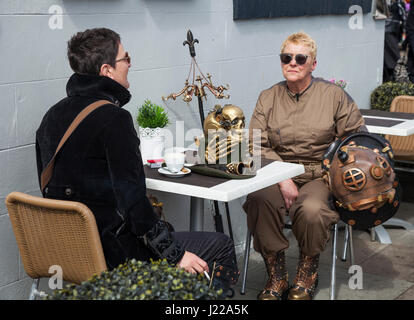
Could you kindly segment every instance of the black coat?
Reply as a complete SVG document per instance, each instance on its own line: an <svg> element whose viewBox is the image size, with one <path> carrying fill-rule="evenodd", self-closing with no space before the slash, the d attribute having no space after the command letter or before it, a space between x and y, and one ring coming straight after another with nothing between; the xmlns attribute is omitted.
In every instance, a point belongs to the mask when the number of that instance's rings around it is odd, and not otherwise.
<svg viewBox="0 0 414 320"><path fill-rule="evenodd" d="M406 16L405 6L402 0L398 0L390 5L390 11L391 17L387 19L385 27L384 48L383 82L394 81L394 70L398 61L400 57L400 53L399 42L401 41L405 26Z"/></svg>
<svg viewBox="0 0 414 320"><path fill-rule="evenodd" d="M115 81L107 77L73 74L67 84L67 97L51 107L45 115L36 133L36 151L39 182L41 173L53 155L61 138L75 117L88 105L98 100L104 99L113 102L99 108L90 114L76 129L61 150L56 159L53 175L44 193L44 197L82 202L90 208L94 214L97 224L108 268L112 269L129 258L144 260L151 258L165 258L171 263L177 263L185 253L171 236L154 212L146 194L145 178L139 146L139 142L130 112L121 108L130 100L130 92Z"/></svg>
<svg viewBox="0 0 414 320"><path fill-rule="evenodd" d="M410 81L414 83L414 5L410 10L406 23L406 29L407 41L409 48L408 55L407 68L409 73Z"/></svg>

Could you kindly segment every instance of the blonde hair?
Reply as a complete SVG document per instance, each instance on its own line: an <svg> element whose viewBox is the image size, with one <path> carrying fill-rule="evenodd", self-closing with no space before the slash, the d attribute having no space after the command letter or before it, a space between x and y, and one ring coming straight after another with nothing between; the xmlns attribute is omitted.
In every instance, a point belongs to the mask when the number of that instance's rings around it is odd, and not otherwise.
<svg viewBox="0 0 414 320"><path fill-rule="evenodd" d="M285 48L289 43L296 44L304 45L310 49L311 58L314 60L316 59L317 51L317 46L315 40L307 34L303 32L299 32L297 33L291 34L283 43L281 47L281 52L282 54Z"/></svg>

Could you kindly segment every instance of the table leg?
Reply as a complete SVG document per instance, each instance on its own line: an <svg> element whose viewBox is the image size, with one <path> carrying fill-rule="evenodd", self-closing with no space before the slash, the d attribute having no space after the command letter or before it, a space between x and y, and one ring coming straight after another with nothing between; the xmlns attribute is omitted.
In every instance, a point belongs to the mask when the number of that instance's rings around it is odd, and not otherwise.
<svg viewBox="0 0 414 320"><path fill-rule="evenodd" d="M373 229L378 240L381 244L391 244L392 242L388 233L382 225L380 225L378 226L373 228Z"/></svg>
<svg viewBox="0 0 414 320"><path fill-rule="evenodd" d="M374 228L376 236L381 244L391 244L392 242L388 233L384 227L385 226L396 226L405 228L407 230L414 230L414 225L408 222L401 219L395 218L391 218L385 222L381 225Z"/></svg>
<svg viewBox="0 0 414 320"><path fill-rule="evenodd" d="M331 272L331 276L330 295L330 300L335 300L335 296L336 276L336 263L337 255L336 248L337 244L338 224L335 224L334 227L332 247L332 257Z"/></svg>
<svg viewBox="0 0 414 320"><path fill-rule="evenodd" d="M349 238L349 246L350 258L350 262L351 266L355 264L354 253L353 239L352 230L353 232L352 226L348 225L345 227L348 228Z"/></svg>
<svg viewBox="0 0 414 320"><path fill-rule="evenodd" d="M375 242L376 233L375 232L375 228L373 227L369 229L371 240L371 242Z"/></svg>
<svg viewBox="0 0 414 320"><path fill-rule="evenodd" d="M228 202L225 202L226 213L227 217L228 226L230 238L234 241L233 237L233 233L232 228L231 219L230 215Z"/></svg>
<svg viewBox="0 0 414 320"><path fill-rule="evenodd" d="M348 226L345 226L345 231L344 229L345 234L344 241L344 245L343 252L341 260L344 261L346 261L348 245L349 241L349 230Z"/></svg>
<svg viewBox="0 0 414 320"><path fill-rule="evenodd" d="M190 231L203 231L204 227L204 198L192 197L190 199Z"/></svg>
<svg viewBox="0 0 414 320"><path fill-rule="evenodd" d="M408 222L401 219L396 218L392 218L383 223L384 226L395 226L402 227L407 230L414 230L414 225Z"/></svg>

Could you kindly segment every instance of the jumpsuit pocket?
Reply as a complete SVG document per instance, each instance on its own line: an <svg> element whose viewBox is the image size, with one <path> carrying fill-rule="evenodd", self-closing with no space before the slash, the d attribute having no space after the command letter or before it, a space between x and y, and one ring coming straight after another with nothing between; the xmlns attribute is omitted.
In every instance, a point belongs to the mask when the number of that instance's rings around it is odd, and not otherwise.
<svg viewBox="0 0 414 320"><path fill-rule="evenodd" d="M281 146L282 142L280 131L280 129L268 129L268 136L270 147L274 149L279 148L277 147Z"/></svg>
<svg viewBox="0 0 414 320"><path fill-rule="evenodd" d="M335 136L335 132L333 129L315 128L311 128L312 136L312 151L315 152L325 151L330 144L334 141Z"/></svg>
<svg viewBox="0 0 414 320"><path fill-rule="evenodd" d="M311 130L313 136L319 141L323 142L330 141L334 136L335 130L330 128L318 128L314 127L309 129Z"/></svg>

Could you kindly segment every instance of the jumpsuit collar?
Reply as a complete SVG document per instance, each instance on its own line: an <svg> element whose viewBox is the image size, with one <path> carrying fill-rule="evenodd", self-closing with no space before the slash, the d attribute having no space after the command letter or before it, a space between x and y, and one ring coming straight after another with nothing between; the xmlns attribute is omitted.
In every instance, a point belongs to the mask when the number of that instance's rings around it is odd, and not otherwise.
<svg viewBox="0 0 414 320"><path fill-rule="evenodd" d="M306 89L299 93L295 93L291 92L287 85L287 82L285 82L288 95L293 99L294 99L298 102L300 97L306 92L308 91L308 90L312 85L314 81L314 77L312 75L311 81L309 85Z"/></svg>

